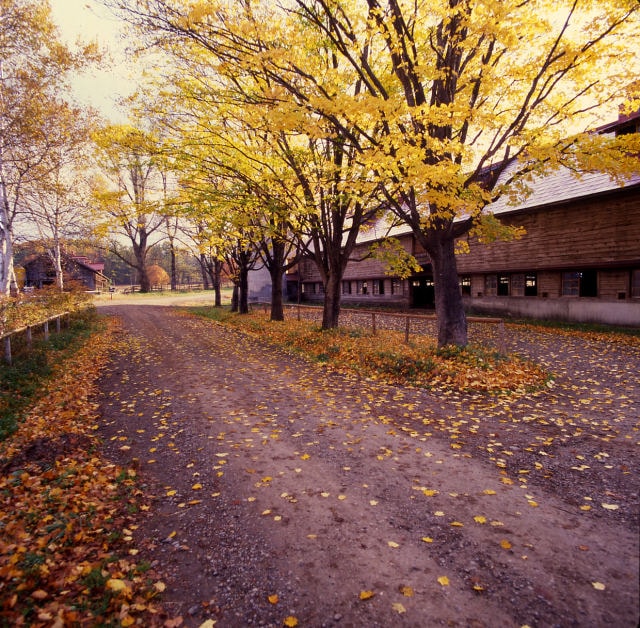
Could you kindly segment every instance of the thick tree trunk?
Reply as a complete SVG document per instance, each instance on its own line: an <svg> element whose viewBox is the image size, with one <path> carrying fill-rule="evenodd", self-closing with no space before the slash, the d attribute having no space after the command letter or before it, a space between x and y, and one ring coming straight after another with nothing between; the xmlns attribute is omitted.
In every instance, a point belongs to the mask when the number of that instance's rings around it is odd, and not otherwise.
<svg viewBox="0 0 640 628"><path fill-rule="evenodd" d="M429 239L428 252L431 258L434 276L435 300L438 331L438 346L455 345L462 347L466 346L468 342L466 317L459 285L455 252L455 240L447 234L440 232Z"/></svg>
<svg viewBox="0 0 640 628"><path fill-rule="evenodd" d="M231 302L231 312L239 312L239 285L237 281L234 281Z"/></svg>
<svg viewBox="0 0 640 628"><path fill-rule="evenodd" d="M240 314L248 314L249 310L248 303L248 268L246 263L243 263L239 269L239 297L238 310Z"/></svg>
<svg viewBox="0 0 640 628"><path fill-rule="evenodd" d="M214 302L215 307L221 307L222 303L221 292L221 278L223 263L219 261L214 261L213 266L213 276Z"/></svg>
<svg viewBox="0 0 640 628"><path fill-rule="evenodd" d="M328 330L338 327L341 302L341 282L339 277L332 273L328 277L325 287L325 293L323 311L322 329Z"/></svg>
<svg viewBox="0 0 640 628"><path fill-rule="evenodd" d="M147 293L151 291L151 283L148 275L146 266L143 264L137 268L140 286L140 291L143 293Z"/></svg>
<svg viewBox="0 0 640 628"><path fill-rule="evenodd" d="M205 256L202 252L198 260L200 266L201 274L203 282L203 289L208 291L209 287L209 272Z"/></svg>
<svg viewBox="0 0 640 628"><path fill-rule="evenodd" d="M284 321L283 292L282 280L283 270L281 266L275 267L269 269L271 278L271 307L270 320L275 321Z"/></svg>

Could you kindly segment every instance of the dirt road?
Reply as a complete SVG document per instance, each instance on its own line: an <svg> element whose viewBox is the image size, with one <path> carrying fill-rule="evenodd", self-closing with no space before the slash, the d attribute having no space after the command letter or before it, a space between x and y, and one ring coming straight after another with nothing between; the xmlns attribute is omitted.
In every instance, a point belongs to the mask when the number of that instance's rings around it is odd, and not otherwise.
<svg viewBox="0 0 640 628"><path fill-rule="evenodd" d="M638 619L638 505L637 482L640 350L636 347L550 338L531 344L558 372L555 388L535 395L501 401L455 395L442 396L341 376L262 344L258 339L168 307L121 305L108 301L100 311L121 317L127 348L117 355L102 381L105 449L118 463L138 465L148 508L133 536L137 548L165 574L164 604L172 617L181 616L186 626L199 626L209 618L221 626L279 626L295 617L301 626L635 626Z"/></svg>

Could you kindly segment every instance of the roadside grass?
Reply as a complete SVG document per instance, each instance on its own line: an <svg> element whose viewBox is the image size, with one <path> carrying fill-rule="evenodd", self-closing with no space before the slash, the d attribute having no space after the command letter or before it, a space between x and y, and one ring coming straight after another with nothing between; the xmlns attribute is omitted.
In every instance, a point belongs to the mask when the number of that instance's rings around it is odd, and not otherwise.
<svg viewBox="0 0 640 628"><path fill-rule="evenodd" d="M410 343L405 343L403 333L379 329L374 336L370 330L355 328L341 328L323 331L315 322L288 319L283 322L271 322L266 314L257 310L245 315L232 314L228 308L194 307L188 310L226 325L233 326L289 351L302 355L336 370L394 384L441 390L454 390L495 394L522 392L540 389L550 382L551 376L538 366L515 355L505 355L479 344L471 344L464 348L452 347L438 348L434 339L426 336L412 335Z"/></svg>
<svg viewBox="0 0 640 628"><path fill-rule="evenodd" d="M166 588L147 562L136 560L137 549L133 541L137 512L149 508L139 487L135 468L119 468L101 454L97 429L98 411L95 399L98 378L113 348L127 341L116 335L115 321L99 321L93 312L87 312L75 320L68 332L52 337L50 345L38 347L37 356L32 354L22 359L8 378L3 370L3 385L13 385L21 403L10 408L13 413L10 433L0 443L0 626L103 626L162 625L165 617L155 599ZM39 372L29 375L29 368L37 362Z"/></svg>
<svg viewBox="0 0 640 628"><path fill-rule="evenodd" d="M0 370L0 442L16 431L25 412L42 393L45 383L51 378L54 365L63 361L78 350L101 325L94 308L90 307L73 313L71 317L69 327L62 329L60 333L51 333L48 341L36 339L30 352L26 350L24 338L17 336L13 344L13 360L11 365L3 364Z"/></svg>

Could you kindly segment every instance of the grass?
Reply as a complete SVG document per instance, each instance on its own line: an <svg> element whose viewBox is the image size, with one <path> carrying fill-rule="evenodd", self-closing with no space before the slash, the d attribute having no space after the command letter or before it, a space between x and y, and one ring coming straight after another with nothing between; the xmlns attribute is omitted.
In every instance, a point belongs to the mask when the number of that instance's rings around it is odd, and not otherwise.
<svg viewBox="0 0 640 628"><path fill-rule="evenodd" d="M506 356L478 344L471 344L465 348L453 347L438 349L434 338L414 334L409 343L404 343L404 333L380 329L375 335L365 328L322 330L316 323L291 319L281 322L271 322L263 312L255 311L246 315L232 314L228 308L195 307L188 309L193 313L242 330L289 351L299 354L336 370L394 384L415 386L430 389L451 389L495 394L539 389L548 382L549 376L539 366L515 356Z"/></svg>
<svg viewBox="0 0 640 628"><path fill-rule="evenodd" d="M16 431L24 413L38 397L46 381L51 377L53 365L77 351L97 328L99 324L94 307L73 314L68 328L63 328L60 333L51 332L48 342L43 339L34 340L32 349L27 351L23 338L17 337L13 345L13 363L9 365L3 364L0 370L0 440L4 440Z"/></svg>

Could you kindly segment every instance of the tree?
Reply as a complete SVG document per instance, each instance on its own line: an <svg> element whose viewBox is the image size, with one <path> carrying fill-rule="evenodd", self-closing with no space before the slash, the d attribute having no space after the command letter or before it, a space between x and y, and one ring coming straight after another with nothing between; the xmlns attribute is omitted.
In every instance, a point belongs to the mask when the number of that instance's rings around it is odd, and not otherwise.
<svg viewBox="0 0 640 628"><path fill-rule="evenodd" d="M69 73L99 59L95 45L90 45L73 52L59 42L57 29L52 22L48 4L41 0L0 0L0 293L8 293L13 282L13 248L16 219L23 210L23 192L28 183L32 189L48 175L46 158L70 138L63 135L49 133L57 114L66 111L58 96L66 87Z"/></svg>
<svg viewBox="0 0 640 628"><path fill-rule="evenodd" d="M369 114L380 135L363 134L358 137L359 146L384 185L389 208L412 229L417 240L428 253L433 266L439 345L467 343L466 319L458 286L455 252L456 240L468 232L482 233L485 220L484 208L505 193L515 198L525 194L531 178L564 164L579 171L604 168L617 177L636 169L637 140L576 133L576 129L587 129L596 117L590 114L621 96L621 89L632 80L638 66L633 43L637 36L639 3L626 0L597 3L585 1L453 0L425 3L370 0L359 2L329 2L325 0L296 0L293 12L327 38L336 54L357 72L363 84L363 97L343 104L344 117L351 122ZM338 98L328 93L324 102L306 101L321 115L333 119Z"/></svg>
<svg viewBox="0 0 640 628"><path fill-rule="evenodd" d="M83 112L62 102L52 112L51 123L47 125L47 130L54 143L38 168L42 176L26 182L22 194L23 199L24 215L30 226L36 228L55 269L57 286L61 291L64 287L64 280L62 258L63 245L65 241L86 235L90 219L88 203L89 192L87 177L80 171L87 158L87 150L89 139L89 124Z"/></svg>
<svg viewBox="0 0 640 628"><path fill-rule="evenodd" d="M94 196L99 214L104 217L101 228L104 233L112 232L128 239L132 247L135 260L122 259L137 271L141 292L149 292L151 287L147 271L147 256L158 240L153 240L165 223L162 185L157 169L159 153L157 141L152 134L128 125L110 125L93 133L93 138L97 148L97 162L105 178L95 182ZM111 239L110 250L117 255L120 248L115 238Z"/></svg>
<svg viewBox="0 0 640 628"><path fill-rule="evenodd" d="M486 207L505 194L515 200L526 195L532 178L564 165L579 172L601 169L621 178L637 169L638 138L634 136L611 137L589 133L605 106L621 101L624 88L637 77L636 43L640 6L636 0L502 0L435 0L426 4L405 0L296 0L276 6L269 2L191 3L156 0L151 2L118 3L134 22L179 59L194 58L200 64L205 54L216 60L212 71L225 76L245 104L262 104L271 110L266 123L270 132L299 132L302 119L314 153L336 167L350 164L354 172L319 189L312 185L305 193L310 208L319 194L329 214L316 213L323 235L331 233L330 246L340 245L345 227L363 204L363 217L377 210L377 192L384 194L387 209L407 224L430 257L434 277L439 345L467 343L466 320L457 278L456 242L467 234L514 237L508 229L495 230L496 221L487 217ZM329 297L325 302L325 326L338 322L330 302L339 287L341 259L327 249L326 265L318 259ZM341 225L340 212L348 198L352 206ZM263 90L244 90L249 78ZM311 253L317 258L320 249L315 243Z"/></svg>

